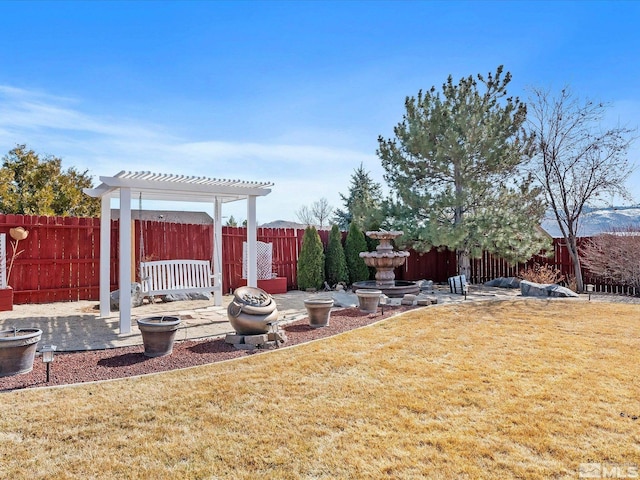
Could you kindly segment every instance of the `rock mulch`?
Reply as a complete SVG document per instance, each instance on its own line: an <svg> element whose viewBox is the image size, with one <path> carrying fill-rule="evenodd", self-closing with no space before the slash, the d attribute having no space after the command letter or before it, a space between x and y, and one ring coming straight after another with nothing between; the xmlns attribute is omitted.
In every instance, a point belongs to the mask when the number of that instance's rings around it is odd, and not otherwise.
<svg viewBox="0 0 640 480"><path fill-rule="evenodd" d="M0 392L28 388L64 385L121 378L165 371L213 363L266 351L258 349L252 351L236 349L222 338L208 338L210 339L177 341L174 346L172 355L153 358L145 357L143 345L102 350L97 350L56 354L50 369L50 382L46 382L46 366L36 357L33 370L26 374L0 378ZM311 328L306 318L281 326L287 337L286 347L334 335L379 321L412 308L407 306L387 307L382 314L380 308L376 314L364 314L357 307L333 311L328 326L321 328Z"/></svg>

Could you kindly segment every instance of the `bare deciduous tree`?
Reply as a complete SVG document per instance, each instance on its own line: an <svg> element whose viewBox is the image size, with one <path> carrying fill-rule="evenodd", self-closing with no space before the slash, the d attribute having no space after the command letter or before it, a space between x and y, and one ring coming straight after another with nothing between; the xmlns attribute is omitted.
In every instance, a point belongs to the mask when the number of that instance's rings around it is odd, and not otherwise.
<svg viewBox="0 0 640 480"><path fill-rule="evenodd" d="M602 128L601 124L607 105L591 101L580 101L567 87L556 96L550 95L548 91L534 89L528 103L528 127L535 140L536 155L533 164L532 173L543 187L547 200L566 242L573 262L578 291L583 291L582 272L577 244L578 229L585 206L609 194L627 196L624 183L631 170L626 154L632 140L632 130L622 127Z"/></svg>
<svg viewBox="0 0 640 480"><path fill-rule="evenodd" d="M308 226L311 226L315 224L315 219L313 214L311 210L307 205L302 205L296 212L296 217L298 218L299 222L304 224Z"/></svg>
<svg viewBox="0 0 640 480"><path fill-rule="evenodd" d="M295 214L300 222L309 226L316 226L323 229L326 226L327 222L333 211L333 207L329 205L328 200L324 197L317 201L316 201L310 206L303 205Z"/></svg>
<svg viewBox="0 0 640 480"><path fill-rule="evenodd" d="M320 228L324 228L326 223L333 212L333 208L325 197L322 197L321 199L313 203L311 207L312 212L317 221Z"/></svg>
<svg viewBox="0 0 640 480"><path fill-rule="evenodd" d="M582 250L581 259L585 267L593 274L604 279L609 279L621 284L640 288L640 240L640 226L629 226L622 229L618 229L611 233L603 234L593 237Z"/></svg>

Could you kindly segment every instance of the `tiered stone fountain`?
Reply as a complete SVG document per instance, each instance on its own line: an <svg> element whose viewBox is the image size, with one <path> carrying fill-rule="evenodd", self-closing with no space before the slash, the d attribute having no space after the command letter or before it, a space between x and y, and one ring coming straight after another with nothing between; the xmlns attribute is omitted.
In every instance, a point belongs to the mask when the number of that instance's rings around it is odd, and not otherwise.
<svg viewBox="0 0 640 480"><path fill-rule="evenodd" d="M390 241L402 235L403 231L371 231L365 233L368 237L379 240L379 244L374 252L361 252L360 257L364 260L366 265L376 269L375 281L371 280L369 281L355 282L352 287L354 289L360 289L381 290L386 296L394 298L402 297L406 294L418 294L420 289L416 282L395 280L394 268L403 265L409 255L408 251L394 251Z"/></svg>

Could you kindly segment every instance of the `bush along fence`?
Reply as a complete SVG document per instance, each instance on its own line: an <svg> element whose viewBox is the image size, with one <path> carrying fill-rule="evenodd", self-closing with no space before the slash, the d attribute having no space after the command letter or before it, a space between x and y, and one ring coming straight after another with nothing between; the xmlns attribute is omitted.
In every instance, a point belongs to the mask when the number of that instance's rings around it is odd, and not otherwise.
<svg viewBox="0 0 640 480"><path fill-rule="evenodd" d="M29 231L29 236L19 244L24 251L16 260L9 284L14 288L14 303L45 303L59 301L98 300L99 295L100 220L95 218L57 217L10 215L0 214L0 233L6 233L9 240L9 229L20 226ZM140 259L151 260L184 259L213 260L213 225L203 225L134 220L132 244L135 260L133 270L137 272ZM304 230L258 228L257 237L259 241L271 243L273 248L272 271L279 277L285 277L288 290L297 289L297 261L301 246ZM449 276L457 275L455 253L446 249L433 249L425 253L412 252L406 263L396 271L396 278L403 280L429 279L444 284ZM229 292L242 285L243 243L246 239L246 228L223 227L222 250L223 292ZM511 266L499 258L486 254L472 263L471 283L480 283L501 276L516 276L526 265ZM535 257L529 264L536 262L550 264L566 275L572 273L572 265L566 248L560 240L554 243L554 254L550 257ZM113 220L111 228L111 290L118 290L119 221ZM620 286L612 285L590 277L587 271L584 282L597 284L596 291L636 294ZM319 234L325 248L328 242L329 230L319 230Z"/></svg>

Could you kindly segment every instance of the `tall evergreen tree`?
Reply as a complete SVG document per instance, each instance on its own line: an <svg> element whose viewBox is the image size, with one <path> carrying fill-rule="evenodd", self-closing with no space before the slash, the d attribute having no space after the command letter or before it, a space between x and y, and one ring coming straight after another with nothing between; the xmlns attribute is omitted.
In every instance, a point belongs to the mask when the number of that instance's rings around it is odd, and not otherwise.
<svg viewBox="0 0 640 480"><path fill-rule="evenodd" d="M308 225L303 236L302 244L297 266L297 281L299 290L314 289L321 289L324 279L324 255L322 242L316 228Z"/></svg>
<svg viewBox="0 0 640 480"><path fill-rule="evenodd" d="M527 260L548 242L537 230L544 213L545 205L539 188L533 187L531 177L523 174L523 166L531 156L531 141L524 132L523 125L526 119L526 106L517 98L508 97L506 88L512 76L500 66L494 75L462 78L456 85L450 76L439 93L434 86L427 92L420 91L417 97L407 97L405 102L406 112L401 122L394 128L395 138L386 140L380 136L378 154L386 171L385 178L394 191L395 199L390 205L392 225L403 230L407 241L418 250L427 250L433 246L446 246L457 251L459 274L470 275L470 259L481 255L486 250L513 262Z"/></svg>
<svg viewBox="0 0 640 480"><path fill-rule="evenodd" d="M350 225L345 244L345 254L350 283L352 284L358 281L364 281L369 279L369 270L364 261L359 255L360 252L367 251L367 245L365 237L363 233L359 228L355 222Z"/></svg>
<svg viewBox="0 0 640 480"><path fill-rule="evenodd" d="M347 229L352 222L355 222L361 230L374 230L379 228L382 222L382 196L381 185L373 180L362 164L354 172L351 177L351 183L348 196L341 194L339 195L344 203L344 210L336 209L334 219L341 229Z"/></svg>
<svg viewBox="0 0 640 480"><path fill-rule="evenodd" d="M342 245L342 235L337 225L334 224L330 232L325 259L325 277L328 283L332 286L340 282L348 282L349 279L344 249Z"/></svg>

